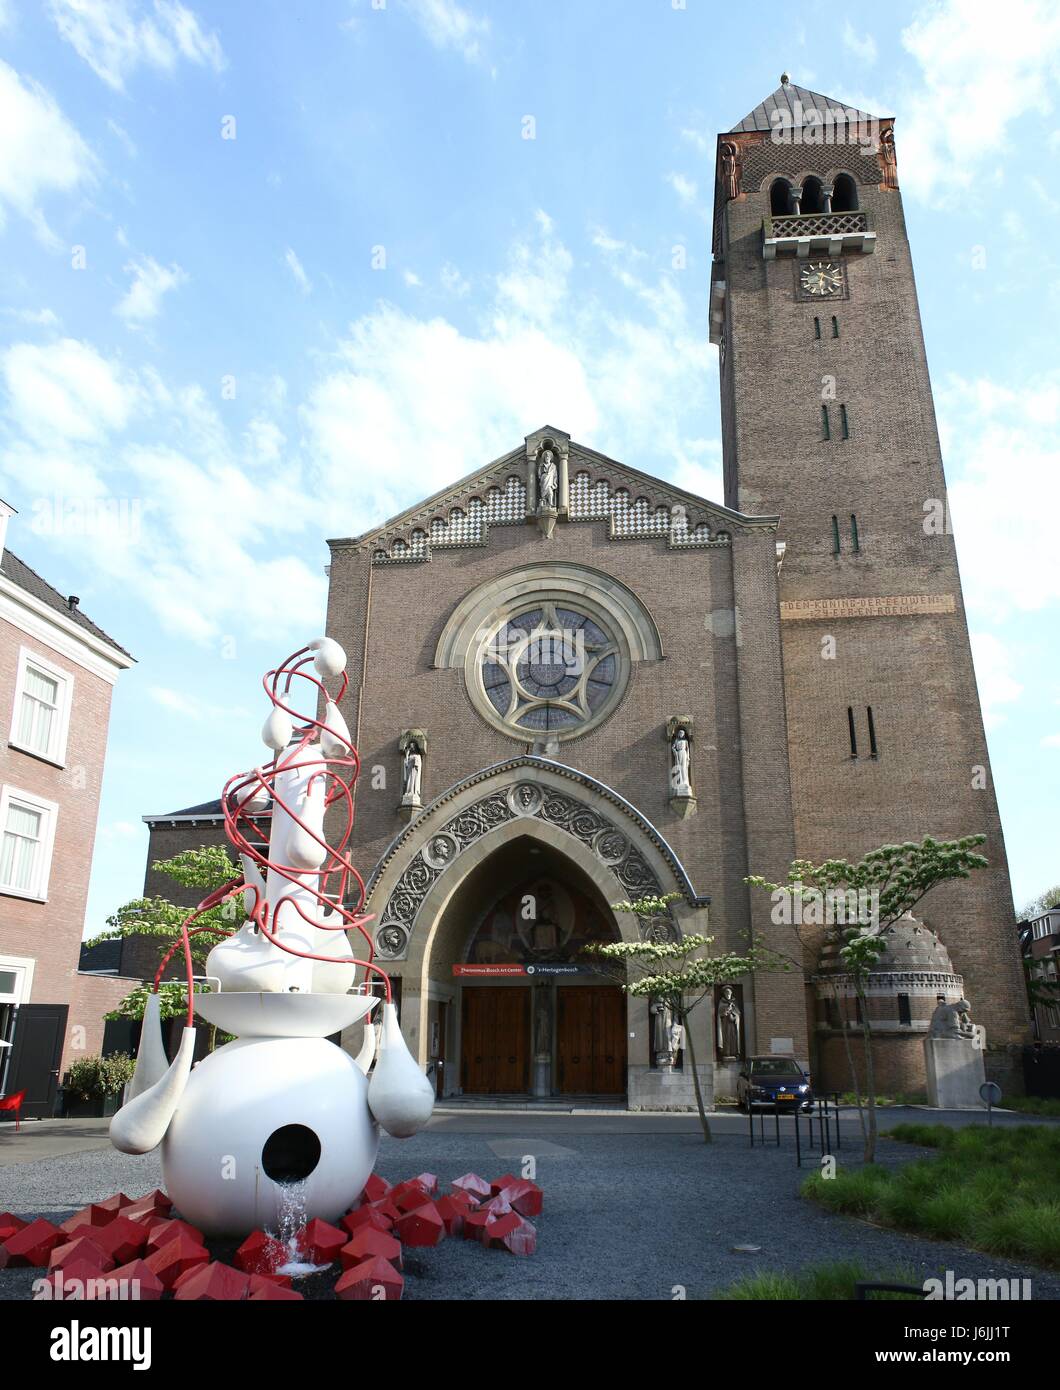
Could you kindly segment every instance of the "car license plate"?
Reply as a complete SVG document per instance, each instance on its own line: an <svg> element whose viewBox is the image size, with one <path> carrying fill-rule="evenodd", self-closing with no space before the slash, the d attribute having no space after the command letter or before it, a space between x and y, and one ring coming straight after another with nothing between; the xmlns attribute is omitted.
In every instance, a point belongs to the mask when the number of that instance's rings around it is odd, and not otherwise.
<svg viewBox="0 0 1060 1390"><path fill-rule="evenodd" d="M790 1101L796 1099L792 1093L786 1093L782 1092L778 1094L777 1099L781 1101Z"/></svg>

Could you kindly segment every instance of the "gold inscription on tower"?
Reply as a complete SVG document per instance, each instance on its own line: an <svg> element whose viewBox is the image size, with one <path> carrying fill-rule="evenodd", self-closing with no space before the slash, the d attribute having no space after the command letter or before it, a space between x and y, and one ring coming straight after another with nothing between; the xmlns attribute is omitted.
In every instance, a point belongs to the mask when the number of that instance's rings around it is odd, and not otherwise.
<svg viewBox="0 0 1060 1390"><path fill-rule="evenodd" d="M955 595L950 594L865 597L847 597L824 599L809 599L780 602L781 620L841 619L862 617L913 616L928 614L948 614L956 611Z"/></svg>

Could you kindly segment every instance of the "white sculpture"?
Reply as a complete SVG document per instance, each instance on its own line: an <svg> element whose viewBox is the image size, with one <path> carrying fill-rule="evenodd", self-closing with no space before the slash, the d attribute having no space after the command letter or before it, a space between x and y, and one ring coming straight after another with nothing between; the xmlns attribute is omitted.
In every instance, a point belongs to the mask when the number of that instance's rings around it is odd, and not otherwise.
<svg viewBox="0 0 1060 1390"><path fill-rule="evenodd" d="M194 1014L236 1036L192 1069L196 1032L190 1012L177 1057L166 1066L156 994L149 997L129 1099L110 1122L111 1141L124 1153L144 1153L161 1144L164 1183L181 1216L208 1234L238 1234L279 1225L281 1209L298 1184L306 1217L334 1221L355 1202L374 1166L381 1127L396 1138L415 1134L431 1116L435 1092L404 1042L393 1004L386 1001L372 1081L365 1079L377 1049L369 1015L378 1002L370 984L387 978L373 963L373 941L356 913L343 905L352 869L344 854L349 828L337 848L328 845L322 830L326 805L349 795L352 776L338 777L337 766L356 772L350 736L337 704L345 690L345 653L326 637L302 649L266 678L274 707L263 728L263 740L276 756L269 764L233 779L225 789L226 833L239 853L244 877L209 897L185 923L183 943L191 972L187 927L205 908L241 895L249 917L245 925L210 950L205 973L215 991L193 994ZM343 677L342 692L326 699L321 721L291 712L293 682L310 659L319 679ZM356 1059L331 1043L328 1037L364 1019L365 1043ZM367 942L363 959L351 955L346 932L353 929ZM365 972L354 990L359 966Z"/></svg>
<svg viewBox="0 0 1060 1390"><path fill-rule="evenodd" d="M538 478L539 506L546 510L555 510L557 505L558 483L558 473L554 450L546 447L541 454L538 467Z"/></svg>
<svg viewBox="0 0 1060 1390"><path fill-rule="evenodd" d="M690 776L690 743L687 731L684 727L679 727L671 743L671 795L678 797L692 797L692 790Z"/></svg>
<svg viewBox="0 0 1060 1390"><path fill-rule="evenodd" d="M402 790L402 804L420 806L421 794L423 756L418 744L411 740L405 750L403 765Z"/></svg>

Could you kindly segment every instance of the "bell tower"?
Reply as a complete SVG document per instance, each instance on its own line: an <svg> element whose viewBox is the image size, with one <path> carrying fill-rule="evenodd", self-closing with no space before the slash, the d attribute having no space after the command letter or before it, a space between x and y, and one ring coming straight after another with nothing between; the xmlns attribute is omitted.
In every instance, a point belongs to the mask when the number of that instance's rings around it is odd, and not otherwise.
<svg viewBox="0 0 1060 1390"><path fill-rule="evenodd" d="M948 950L990 1047L1013 1048L987 1056L1001 1082L1026 1032L1026 1012L1006 858L976 687L895 154L894 123L802 88L783 75L778 89L717 141L710 337L719 347L725 502L743 513L779 514L778 554L782 644L797 855L814 859L859 856L879 844L985 832L990 866L967 881L938 888L925 903L924 915Z"/></svg>

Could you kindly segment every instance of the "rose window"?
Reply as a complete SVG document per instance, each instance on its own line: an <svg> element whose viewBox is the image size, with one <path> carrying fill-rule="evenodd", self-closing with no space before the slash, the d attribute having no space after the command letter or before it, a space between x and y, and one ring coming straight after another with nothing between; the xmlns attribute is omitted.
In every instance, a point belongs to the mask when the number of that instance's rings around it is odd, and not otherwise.
<svg viewBox="0 0 1060 1390"><path fill-rule="evenodd" d="M621 694L622 655L620 645L599 619L558 602L542 602L505 619L490 634L480 653L478 670L482 688L491 710L509 733L535 736L571 737L599 721Z"/></svg>

